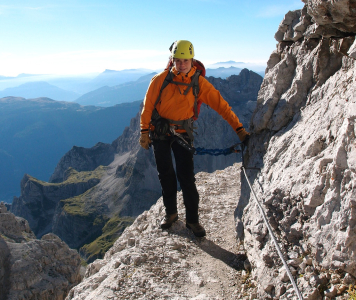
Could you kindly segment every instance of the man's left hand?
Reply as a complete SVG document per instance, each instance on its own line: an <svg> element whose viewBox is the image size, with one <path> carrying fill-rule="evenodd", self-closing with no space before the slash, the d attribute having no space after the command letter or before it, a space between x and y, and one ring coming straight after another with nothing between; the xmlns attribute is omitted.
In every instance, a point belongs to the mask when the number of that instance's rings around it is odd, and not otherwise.
<svg viewBox="0 0 356 300"><path fill-rule="evenodd" d="M141 132L141 136L140 137L139 142L142 148L146 149L147 150L148 150L151 143L151 139L149 137L149 132L147 131L145 132Z"/></svg>
<svg viewBox="0 0 356 300"><path fill-rule="evenodd" d="M249 137L250 134L242 127L241 127L237 129L236 130L237 134L241 142L244 142L247 137Z"/></svg>

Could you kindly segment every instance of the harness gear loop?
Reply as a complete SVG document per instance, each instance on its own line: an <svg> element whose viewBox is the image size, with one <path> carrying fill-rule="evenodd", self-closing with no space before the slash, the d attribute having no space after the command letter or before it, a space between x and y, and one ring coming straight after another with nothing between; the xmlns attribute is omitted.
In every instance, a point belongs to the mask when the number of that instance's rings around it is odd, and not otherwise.
<svg viewBox="0 0 356 300"><path fill-rule="evenodd" d="M154 137L160 139L164 139L166 135L170 133L170 126L171 128L169 121L166 119L160 117L151 122L155 126L154 131Z"/></svg>

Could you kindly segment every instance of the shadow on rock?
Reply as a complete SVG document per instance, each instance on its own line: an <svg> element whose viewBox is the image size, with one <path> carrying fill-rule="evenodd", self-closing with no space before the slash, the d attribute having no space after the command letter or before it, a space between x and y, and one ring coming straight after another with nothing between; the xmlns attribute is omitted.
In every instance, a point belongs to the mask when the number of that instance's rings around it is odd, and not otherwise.
<svg viewBox="0 0 356 300"><path fill-rule="evenodd" d="M195 245L196 245L205 252L214 258L220 260L232 268L238 271L244 270L244 262L247 258L247 256L243 254L236 254L225 249L221 247L205 237L202 238L196 237L194 235L190 230L186 228L184 223L179 220L174 223L172 227L168 231L168 232L177 234L185 238L187 238L193 241Z"/></svg>
<svg viewBox="0 0 356 300"><path fill-rule="evenodd" d="M198 241L197 245L204 251L208 254L216 259L220 260L232 268L238 271L244 270L244 262L247 258L246 255L242 254L236 254L225 249L216 244L212 241L208 239L204 238L199 238Z"/></svg>

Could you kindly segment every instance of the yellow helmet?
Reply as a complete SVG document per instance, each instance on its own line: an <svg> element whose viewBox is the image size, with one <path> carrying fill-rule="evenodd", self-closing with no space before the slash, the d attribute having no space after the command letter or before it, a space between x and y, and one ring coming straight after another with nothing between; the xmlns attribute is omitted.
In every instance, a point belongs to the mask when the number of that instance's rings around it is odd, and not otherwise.
<svg viewBox="0 0 356 300"><path fill-rule="evenodd" d="M191 42L190 42L186 40L177 40L173 45L172 52L172 56L173 58L186 59L190 59L194 57L194 48Z"/></svg>

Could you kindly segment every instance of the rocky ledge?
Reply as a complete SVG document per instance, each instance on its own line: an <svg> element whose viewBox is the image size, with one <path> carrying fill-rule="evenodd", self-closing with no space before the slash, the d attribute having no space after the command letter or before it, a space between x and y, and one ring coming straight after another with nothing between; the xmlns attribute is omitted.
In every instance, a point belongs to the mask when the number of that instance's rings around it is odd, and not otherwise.
<svg viewBox="0 0 356 300"><path fill-rule="evenodd" d="M230 300L235 299L248 292L248 287L255 287L257 283L251 279L245 268L249 269L249 264L242 246L237 242L234 224L234 210L240 191L240 165L236 164L223 171L217 171L212 174L202 173L197 174L197 185L200 195L201 202L200 209L200 220L207 232L207 236L203 238L195 238L191 231L185 227L185 210L183 204L182 194L178 192L178 209L179 219L169 230L161 231L160 222L164 215L164 209L162 198L147 211L140 215L131 226L127 228L107 253L103 259L98 259L88 265L85 277L81 283L71 290L67 298L75 300L84 299L88 300L121 299L161 299Z"/></svg>

